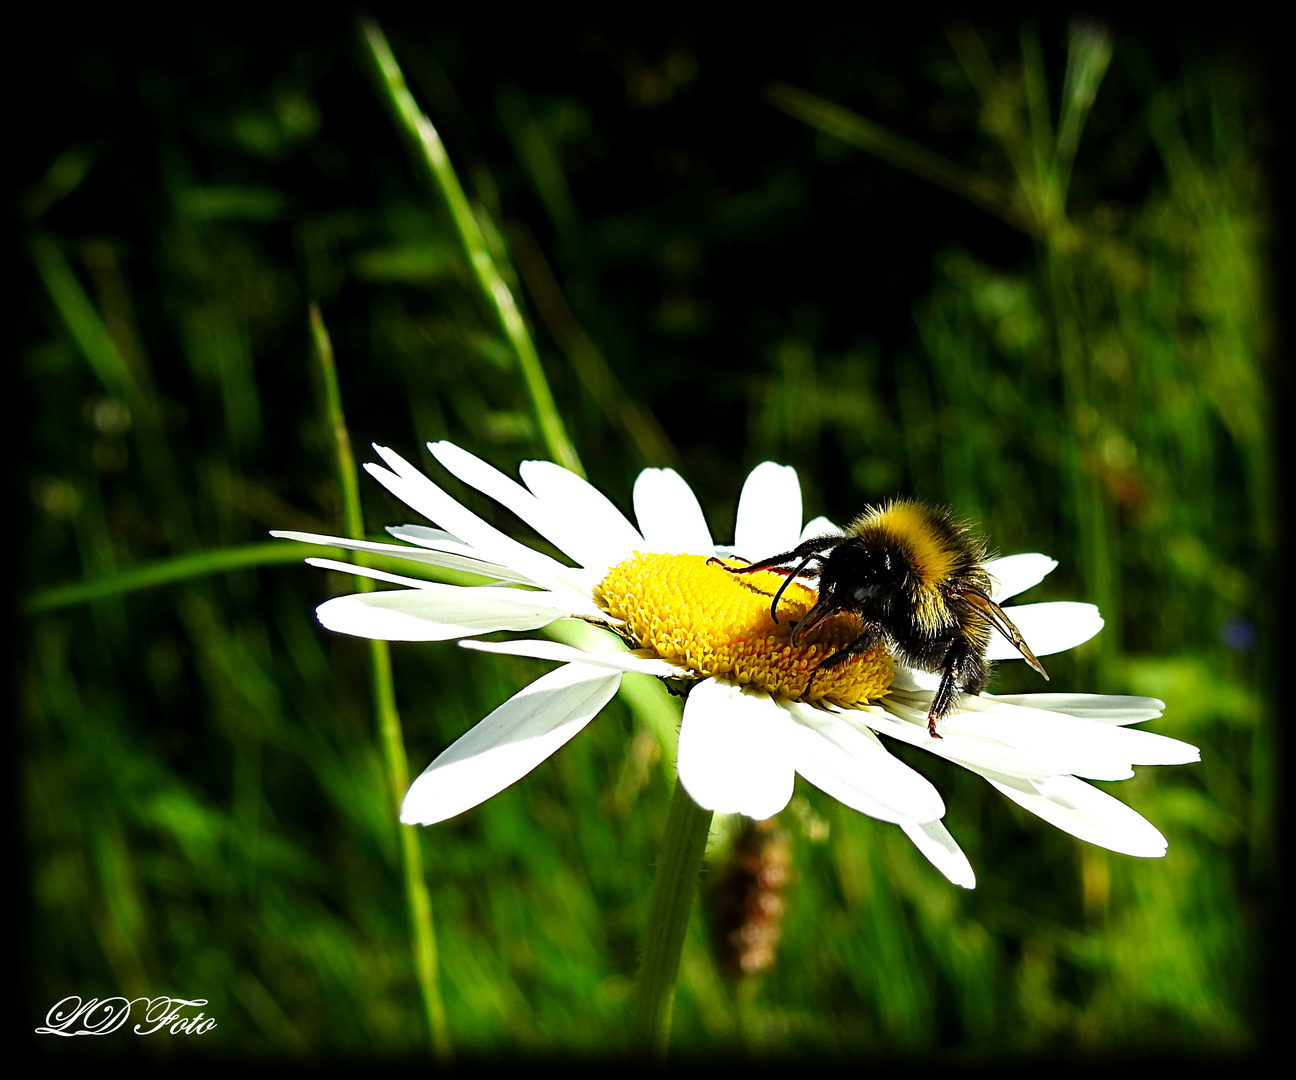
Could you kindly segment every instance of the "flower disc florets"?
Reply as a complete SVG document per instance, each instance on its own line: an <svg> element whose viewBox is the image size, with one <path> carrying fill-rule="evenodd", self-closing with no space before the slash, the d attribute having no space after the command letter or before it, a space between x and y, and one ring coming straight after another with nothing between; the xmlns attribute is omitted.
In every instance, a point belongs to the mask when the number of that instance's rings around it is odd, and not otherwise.
<svg viewBox="0 0 1296 1080"><path fill-rule="evenodd" d="M771 616L771 602L786 576L767 571L735 576L700 556L638 553L610 569L594 592L594 599L614 618L623 622L633 643L704 677L719 676L740 684L754 684L779 697L852 706L887 693L892 680L893 660L886 650L878 648L825 670L821 663L857 639L865 628L861 619L847 612L829 617L793 645L791 641L794 626L816 601L816 592L796 581L788 585L780 599L777 624Z"/></svg>

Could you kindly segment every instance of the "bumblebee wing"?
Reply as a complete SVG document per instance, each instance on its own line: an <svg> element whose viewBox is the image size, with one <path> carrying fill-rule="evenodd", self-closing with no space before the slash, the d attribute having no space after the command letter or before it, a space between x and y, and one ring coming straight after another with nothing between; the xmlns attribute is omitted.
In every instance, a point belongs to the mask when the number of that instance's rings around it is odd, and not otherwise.
<svg viewBox="0 0 1296 1080"><path fill-rule="evenodd" d="M998 604L978 590L969 590L963 593L964 598L1000 632L1022 655L1027 662L1047 681L1049 677L1041 663L1035 656L1016 627Z"/></svg>

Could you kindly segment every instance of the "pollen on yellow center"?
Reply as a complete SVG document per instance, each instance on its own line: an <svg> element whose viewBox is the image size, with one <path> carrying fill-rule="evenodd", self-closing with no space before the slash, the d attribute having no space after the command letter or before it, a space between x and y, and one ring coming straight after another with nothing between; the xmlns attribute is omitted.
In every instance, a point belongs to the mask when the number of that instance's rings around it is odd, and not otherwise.
<svg viewBox="0 0 1296 1080"><path fill-rule="evenodd" d="M858 639L865 623L850 612L830 616L792 645L793 627L818 599L814 590L796 581L788 585L779 601L777 624L771 616L772 598L787 578L771 571L734 574L700 556L640 553L611 568L595 591L595 598L611 616L624 622L628 633L640 647L706 677L723 676L741 684L753 683L780 697L853 705L885 694L892 680L893 660L881 647L825 670L819 667L825 660Z"/></svg>

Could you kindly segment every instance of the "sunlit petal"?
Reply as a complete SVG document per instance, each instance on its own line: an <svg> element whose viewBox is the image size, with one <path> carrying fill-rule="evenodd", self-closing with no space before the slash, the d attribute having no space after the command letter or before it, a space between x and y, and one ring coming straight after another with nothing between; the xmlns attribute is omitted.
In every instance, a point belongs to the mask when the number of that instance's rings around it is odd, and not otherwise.
<svg viewBox="0 0 1296 1080"><path fill-rule="evenodd" d="M397 641L440 641L504 630L535 630L570 614L565 601L550 594L502 587L462 587L429 582L416 589L351 594L326 601L315 610L319 620L327 629L360 637Z"/></svg>
<svg viewBox="0 0 1296 1080"><path fill-rule="evenodd" d="M819 516L810 520L803 528L797 540L797 545L809 539L821 537L840 536L845 531L825 516Z"/></svg>
<svg viewBox="0 0 1296 1080"><path fill-rule="evenodd" d="M454 444L442 441L427 444L430 451L447 470L507 508L537 532L582 566L605 565L607 524L605 510L612 505L600 494L592 501L599 508L588 518L586 509L575 510L572 504L562 498L542 498L488 463ZM572 490L579 489L588 502L594 489L574 474L551 463L542 463L572 479ZM524 463L523 474L535 473L534 463ZM624 523L624 519L613 506L612 512L617 522Z"/></svg>
<svg viewBox="0 0 1296 1080"><path fill-rule="evenodd" d="M1035 781L1005 776L997 777L987 774L986 778L1000 791L1019 805L1058 828L1081 839L1120 853L1141 857L1159 857L1165 855L1167 844L1161 833L1139 814L1118 800L1072 776L1054 776Z"/></svg>
<svg viewBox="0 0 1296 1080"><path fill-rule="evenodd" d="M1050 655L1071 649L1095 636L1103 627L1104 621L1094 605L1075 602L1048 602L1005 608L1005 612L1036 656ZM1022 655L1010 642L996 631L992 631L986 657L992 660L1021 659Z"/></svg>
<svg viewBox="0 0 1296 1080"><path fill-rule="evenodd" d="M560 642L540 640L515 640L500 642L489 642L472 639L460 640L461 647L477 651L530 657L567 663L581 663L586 665L665 678L678 677L684 672L664 660L641 657L627 651L591 653Z"/></svg>
<svg viewBox="0 0 1296 1080"><path fill-rule="evenodd" d="M548 584L562 564L512 539L464 507L393 451L375 444L374 449L391 466L390 470L371 463L364 465L367 471L397 497L480 552L484 559L516 569L538 584Z"/></svg>
<svg viewBox="0 0 1296 1080"><path fill-rule="evenodd" d="M796 546L800 532L802 516L801 492L796 470L767 461L755 467L746 479L740 496L735 527L735 551L753 561L782 553Z"/></svg>
<svg viewBox="0 0 1296 1080"><path fill-rule="evenodd" d="M922 854L951 882L967 889L975 888L975 874L966 856L940 820L921 823L901 821L902 829Z"/></svg>
<svg viewBox="0 0 1296 1080"><path fill-rule="evenodd" d="M1061 693L1038 693L1018 695L993 695L996 701L1067 714L1119 725L1137 723L1162 716L1165 706L1164 702L1154 698L1128 696Z"/></svg>
<svg viewBox="0 0 1296 1080"><path fill-rule="evenodd" d="M448 819L483 802L526 775L578 733L613 697L620 683L620 673L581 664L569 664L541 677L508 700L437 757L412 785L401 807L401 821L406 824L431 824Z"/></svg>
<svg viewBox="0 0 1296 1080"><path fill-rule="evenodd" d="M314 557L303 560L307 565L353 575L359 577L395 584L414 589L424 589L440 586L452 588L470 588L466 586L447 586L446 583L435 582L425 578L415 578L344 561ZM522 592L522 590L509 589L510 592Z"/></svg>
<svg viewBox="0 0 1296 1080"><path fill-rule="evenodd" d="M989 560L985 564L985 568L992 578L991 598L1000 603L1031 588L1038 583L1058 565L1056 560L1041 554L1018 554Z"/></svg>
<svg viewBox="0 0 1296 1080"><path fill-rule="evenodd" d="M445 530L424 526L408 525L387 526L386 531L397 538L432 549L464 554L470 554L472 549L459 538Z"/></svg>
<svg viewBox="0 0 1296 1080"><path fill-rule="evenodd" d="M476 558L408 546L356 540L326 535L277 530L270 532L271 536L307 543L389 556L410 561L460 570L490 578L532 584L531 580L515 570Z"/></svg>
<svg viewBox="0 0 1296 1080"><path fill-rule="evenodd" d="M954 727L948 714L941 722L940 739L935 739L928 733L926 716L929 702L914 704L905 700L905 695L894 694L885 699L885 712L879 715L870 714L865 722L878 733L898 740L980 772L994 771L1010 775L1042 779L1057 772L1065 766L1067 759L1061 754L1045 753L1027 756L1008 742L980 736Z"/></svg>
<svg viewBox="0 0 1296 1080"><path fill-rule="evenodd" d="M529 602L527 598L534 598L539 610L559 611L564 617L602 619L604 613L592 602L588 589L583 590L561 579L568 575L559 575L552 589L535 591L489 586L456 586L420 578L413 578L342 561L307 557L305 562L309 565L422 590L442 593L447 589L463 589L467 604L483 598L514 603L525 607Z"/></svg>
<svg viewBox="0 0 1296 1080"><path fill-rule="evenodd" d="M1096 703L1076 702L1073 695L1023 695L1013 699L983 695L965 699L958 719L961 724L977 723L1029 753L1034 745L1049 744L1075 752L1102 756L1131 765L1160 765L1185 764L1201 760L1198 747L1157 733L1125 727L1100 713L1102 706ZM1064 698L1071 697L1074 711L1054 705L1044 708L1038 698ZM1077 762L1077 767L1060 770L1095 779L1115 778L1088 774ZM1143 711L1134 705L1115 705L1112 711L1118 714ZM1148 702L1154 699L1115 699L1126 702ZM1081 711L1086 704L1089 710L1088 715Z"/></svg>
<svg viewBox="0 0 1296 1080"><path fill-rule="evenodd" d="M1064 714L1004 703L988 695L964 697L959 710L942 721L941 733L949 744L940 752L957 760L963 737L983 744L1008 745L1024 760L1036 762L1047 773L1068 773L1093 779L1118 780L1133 776L1132 764L1177 764L1196 759L1196 747L1160 735Z"/></svg>
<svg viewBox="0 0 1296 1080"><path fill-rule="evenodd" d="M715 554L714 544L701 507L691 488L675 470L667 468L649 468L641 471L634 485L633 501L636 518L648 550L673 553L689 553L709 557Z"/></svg>
<svg viewBox="0 0 1296 1080"><path fill-rule="evenodd" d="M559 465L546 461L523 461L518 469L528 488L552 510L562 515L568 525L569 538L563 546L583 567L610 567L645 546L642 536L607 496L580 477ZM576 545L580 551L572 550L570 545Z"/></svg>
<svg viewBox="0 0 1296 1080"><path fill-rule="evenodd" d="M758 820L773 816L785 807L791 798L795 774L788 750L788 720L767 694L710 678L693 686L685 705L678 745L679 780L698 806L719 812L743 814Z"/></svg>
<svg viewBox="0 0 1296 1080"><path fill-rule="evenodd" d="M850 724L844 715L793 701L784 705L794 720L790 747L794 769L808 781L845 805L876 818L894 823L909 820L923 822L940 818L945 812L944 802L930 782L889 753L869 728Z"/></svg>

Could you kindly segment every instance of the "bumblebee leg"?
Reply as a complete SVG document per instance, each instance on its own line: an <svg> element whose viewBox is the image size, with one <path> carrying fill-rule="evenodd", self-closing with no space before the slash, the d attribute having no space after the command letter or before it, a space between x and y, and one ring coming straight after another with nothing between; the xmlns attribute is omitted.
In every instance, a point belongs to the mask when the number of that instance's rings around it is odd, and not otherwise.
<svg viewBox="0 0 1296 1080"><path fill-rule="evenodd" d="M931 704L928 715L928 732L934 738L942 738L936 730L937 723L951 708L959 691L977 692L986 684L986 664L977 651L963 641L954 641L949 646L942 665L942 678Z"/></svg>
<svg viewBox="0 0 1296 1080"><path fill-rule="evenodd" d="M954 674L952 670L948 668L943 673L941 681L932 701L927 718L927 727L931 738L941 739L942 737L936 730L937 721L947 712L952 702L956 689Z"/></svg>
<svg viewBox="0 0 1296 1080"><path fill-rule="evenodd" d="M866 653L874 649L882 639L884 632L880 626L870 624L863 633L848 645L821 662L818 669L827 670L847 661L852 657Z"/></svg>
<svg viewBox="0 0 1296 1080"><path fill-rule="evenodd" d="M819 672L829 670L847 661L854 656L869 652L882 640L883 632L879 626L870 625L865 632L844 648L821 661L812 672L802 695L803 700L808 699L815 678Z"/></svg>
<svg viewBox="0 0 1296 1080"><path fill-rule="evenodd" d="M769 558L737 567L728 566L715 556L708 558L707 563L717 565L733 574L745 574L763 570L787 570L785 564L804 558L807 562L816 557L821 557L842 542L840 537L822 537L808 540L791 550Z"/></svg>

